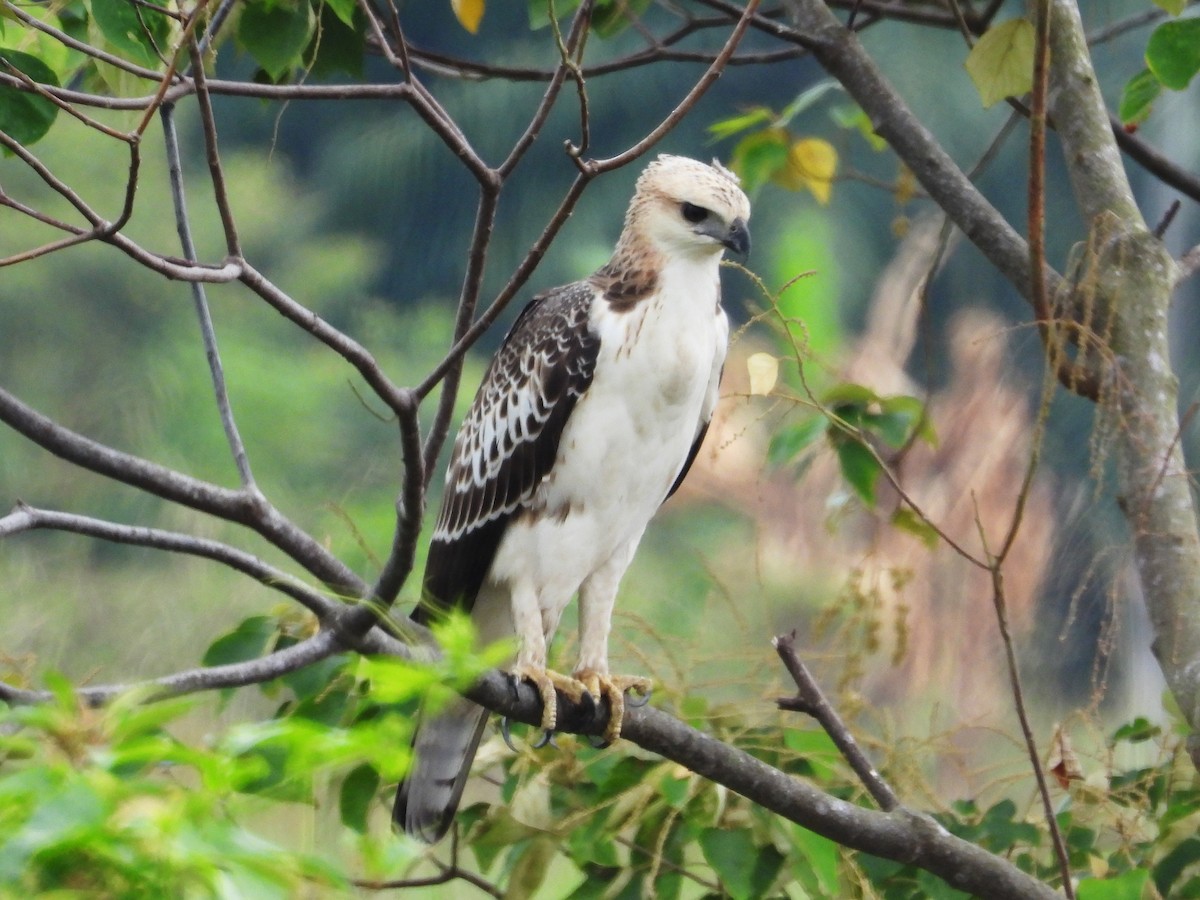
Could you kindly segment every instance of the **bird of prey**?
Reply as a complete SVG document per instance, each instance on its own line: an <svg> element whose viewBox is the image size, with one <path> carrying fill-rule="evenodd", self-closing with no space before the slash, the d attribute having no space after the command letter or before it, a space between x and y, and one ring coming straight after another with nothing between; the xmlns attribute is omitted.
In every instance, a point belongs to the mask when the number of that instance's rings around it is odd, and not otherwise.
<svg viewBox="0 0 1200 900"><path fill-rule="evenodd" d="M537 295L518 317L492 361L454 443L415 619L425 624L452 606L468 610L482 644L515 635L520 643L512 675L533 682L543 698L543 729L555 729L557 689L577 702L587 696L610 705L609 740L619 736L626 690L649 691L648 679L610 674L606 652L617 587L654 512L678 487L699 450L718 397L718 384L727 348L728 321L720 302L719 265L725 248L744 256L749 251L749 202L735 175L720 165L663 154L640 175L612 259L587 279ZM447 708L419 723L414 741L414 767L399 788L393 814L397 827L427 842L437 841L450 827L486 720L487 710L458 697ZM579 659L571 677L546 670L547 649L564 610L576 592L579 597Z"/></svg>

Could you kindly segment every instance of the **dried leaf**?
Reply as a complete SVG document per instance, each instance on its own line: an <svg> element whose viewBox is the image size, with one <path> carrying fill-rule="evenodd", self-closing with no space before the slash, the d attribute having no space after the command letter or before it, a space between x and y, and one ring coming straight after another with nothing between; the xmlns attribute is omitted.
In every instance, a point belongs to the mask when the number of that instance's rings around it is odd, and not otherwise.
<svg viewBox="0 0 1200 900"><path fill-rule="evenodd" d="M1056 724L1052 736L1047 764L1047 769L1054 777L1062 789L1066 790L1070 785L1071 781L1078 781L1083 779L1083 773L1077 757L1071 745L1069 737L1063 730L1061 726Z"/></svg>
<svg viewBox="0 0 1200 900"><path fill-rule="evenodd" d="M777 358L767 353L760 352L752 354L748 359L746 363L750 381L750 391L751 395L764 396L769 395L777 381L779 364Z"/></svg>

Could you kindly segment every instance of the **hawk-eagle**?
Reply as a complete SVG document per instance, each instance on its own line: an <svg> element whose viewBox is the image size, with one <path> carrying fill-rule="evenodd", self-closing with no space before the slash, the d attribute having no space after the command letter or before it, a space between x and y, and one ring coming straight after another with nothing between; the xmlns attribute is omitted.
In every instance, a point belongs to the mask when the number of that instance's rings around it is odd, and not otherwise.
<svg viewBox="0 0 1200 900"><path fill-rule="evenodd" d="M469 611L482 643L516 635L520 645L512 673L537 685L544 702L543 727L552 731L556 718L555 688L578 701L586 693L610 703L609 739L619 735L626 689L648 690L647 679L609 674L606 645L617 587L655 510L680 484L697 453L717 401L719 379L727 349L728 321L720 303L719 262L726 248L744 256L749 251L749 201L727 168L663 154L640 175L613 257L590 278L537 295L518 317L490 365L455 441L424 577L423 598L413 617L425 623L450 606ZM461 698L419 724L414 741L414 765L395 798L394 820L405 832L431 842L440 838L451 825L488 712ZM546 671L547 649L566 605L579 593L579 657L572 678Z"/></svg>

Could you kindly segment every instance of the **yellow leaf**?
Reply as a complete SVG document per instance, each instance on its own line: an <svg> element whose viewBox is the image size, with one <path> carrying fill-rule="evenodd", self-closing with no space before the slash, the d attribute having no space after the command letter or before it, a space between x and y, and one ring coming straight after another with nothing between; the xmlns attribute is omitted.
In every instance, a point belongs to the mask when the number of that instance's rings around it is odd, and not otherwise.
<svg viewBox="0 0 1200 900"><path fill-rule="evenodd" d="M838 155L836 149L826 141L814 138L806 138L794 142L789 149L787 166L775 176L775 180L784 187L790 190L808 189L822 205L827 204L830 198L833 179L837 171Z"/></svg>
<svg viewBox="0 0 1200 900"><path fill-rule="evenodd" d="M1034 25L1028 19L1018 18L992 26L979 40L969 54L964 64L981 97L984 108L1010 96L1022 96L1032 89L1035 36Z"/></svg>
<svg viewBox="0 0 1200 900"><path fill-rule="evenodd" d="M748 359L746 363L750 381L750 394L764 396L769 394L777 381L778 373L778 359L767 353L760 352L752 354Z"/></svg>
<svg viewBox="0 0 1200 900"><path fill-rule="evenodd" d="M476 34L485 9L485 0L451 0L452 9L456 17L465 30L472 34Z"/></svg>

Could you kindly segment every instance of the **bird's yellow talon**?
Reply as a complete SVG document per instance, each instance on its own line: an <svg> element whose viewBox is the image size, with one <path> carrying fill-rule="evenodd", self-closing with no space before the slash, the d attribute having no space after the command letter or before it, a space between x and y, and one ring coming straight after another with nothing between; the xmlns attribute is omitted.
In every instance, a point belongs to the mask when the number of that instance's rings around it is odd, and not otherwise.
<svg viewBox="0 0 1200 900"><path fill-rule="evenodd" d="M650 679L638 676L629 676L601 674L591 670L580 670L575 673L575 677L598 702L607 698L610 708L610 716L603 738L610 744L620 736L626 708L625 693L631 690L640 695L648 695L652 686Z"/></svg>
<svg viewBox="0 0 1200 900"><path fill-rule="evenodd" d="M572 702L578 705L582 700L588 688L575 678L536 666L518 665L511 671L514 677L530 682L538 690L543 706L541 727L544 731L554 732L557 722L557 694L561 694Z"/></svg>

